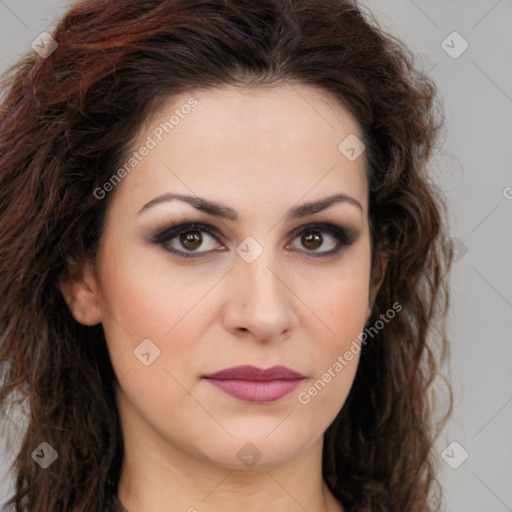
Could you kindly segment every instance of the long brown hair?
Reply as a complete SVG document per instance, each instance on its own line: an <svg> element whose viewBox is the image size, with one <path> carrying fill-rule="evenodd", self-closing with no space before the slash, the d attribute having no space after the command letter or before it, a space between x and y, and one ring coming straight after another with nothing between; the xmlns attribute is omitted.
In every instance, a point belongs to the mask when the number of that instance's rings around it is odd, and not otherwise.
<svg viewBox="0 0 512 512"><path fill-rule="evenodd" d="M184 91L235 84L245 86L290 83L311 84L334 96L360 123L366 148L373 261L379 249L388 253L388 265L368 323L373 326L395 302L403 309L363 347L353 387L340 413L325 434L322 476L347 511L438 511L440 492L434 443L452 410L452 390L440 367L450 354L445 325L449 298L448 276L453 256L443 220L446 208L444 196L429 176L427 167L444 121L435 83L416 67L414 55L353 0L90 0L76 3L60 21L52 35L59 47L44 58L31 51L5 74L0 112L0 360L3 378L0 403L7 415L10 405L28 405L24 436L12 468L16 475L16 492L8 503L18 511L103 511L106 480L118 481L125 451L114 396L115 379L101 326L86 327L73 320L57 283L97 252L105 212L115 193L99 201L92 192L103 185L124 160L140 126L163 102ZM45 440L58 452L58 460L44 471L33 461L32 452ZM450 404L442 420L433 421L437 401L432 390L437 376L446 384Z"/></svg>

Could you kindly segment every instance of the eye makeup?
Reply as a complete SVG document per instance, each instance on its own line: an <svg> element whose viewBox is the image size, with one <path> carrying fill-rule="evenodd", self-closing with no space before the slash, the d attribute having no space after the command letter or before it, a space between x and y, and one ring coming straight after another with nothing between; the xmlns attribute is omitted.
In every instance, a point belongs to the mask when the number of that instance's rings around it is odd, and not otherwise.
<svg viewBox="0 0 512 512"><path fill-rule="evenodd" d="M204 251L194 251L172 247L169 243L175 240L179 241L178 237L183 234L200 233L206 233L215 240L225 244L226 239L219 230L207 223L183 220L162 223L152 230L147 238L148 243L160 246L166 251L179 258L203 258L217 252L227 250L218 248ZM326 251L299 249L298 253L304 253L306 257L319 258L326 258L335 256L343 249L353 244L359 236L358 230L349 229L330 223L313 222L302 226L294 230L294 239L305 234L326 234L336 242L336 246L330 250ZM200 241L204 243L204 236ZM324 245L325 237L321 241Z"/></svg>

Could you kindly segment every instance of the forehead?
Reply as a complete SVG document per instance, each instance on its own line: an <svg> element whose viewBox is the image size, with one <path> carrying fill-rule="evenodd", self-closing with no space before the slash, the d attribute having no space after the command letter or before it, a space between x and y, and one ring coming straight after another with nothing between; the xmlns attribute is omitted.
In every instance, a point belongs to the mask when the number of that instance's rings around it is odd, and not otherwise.
<svg viewBox="0 0 512 512"><path fill-rule="evenodd" d="M203 197L215 193L215 198L231 204L236 199L243 207L243 202L258 199L272 202L274 197L287 202L297 202L302 198L310 200L336 192L343 192L356 197L367 211L366 164L364 151L355 159L346 158L346 141L362 141L363 135L357 122L349 112L329 94L317 88L300 84L288 84L252 88L232 87L193 90L175 96L163 103L142 125L132 149L136 151L150 140L152 148L124 181L123 185L130 189L125 195L127 201L135 205L161 192L194 193Z"/></svg>
<svg viewBox="0 0 512 512"><path fill-rule="evenodd" d="M309 138L327 137L327 144L335 140L344 133L353 134L362 140L363 136L358 122L346 108L331 93L310 85L291 83L249 87L226 86L217 88L197 89L182 93L162 102L160 106L142 126L139 135L143 135L152 127L157 126L159 121L170 121L174 116L172 130L175 136L189 128L207 140L213 138L219 141L228 137L232 139L250 133L257 135L261 141L265 141L264 135L267 134L271 147L294 136L298 139ZM188 107L194 99L195 104L192 108ZM275 138L278 133L281 137Z"/></svg>

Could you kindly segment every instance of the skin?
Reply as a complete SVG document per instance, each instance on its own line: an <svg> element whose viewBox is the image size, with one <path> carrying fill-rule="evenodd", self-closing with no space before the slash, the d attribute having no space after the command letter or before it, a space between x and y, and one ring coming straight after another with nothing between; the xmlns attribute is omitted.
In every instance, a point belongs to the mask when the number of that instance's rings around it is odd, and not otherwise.
<svg viewBox="0 0 512 512"><path fill-rule="evenodd" d="M372 275L365 154L350 162L337 147L351 133L363 138L357 122L328 95L308 85L286 85L242 90L234 87L190 92L173 98L142 126L133 150L139 148L156 127L193 96L199 103L118 185L108 211L98 256L76 280L60 284L75 319L87 326L102 322L112 363L119 381L116 393L125 441L125 460L117 495L128 511L205 511L290 512L343 510L321 478L323 434L343 406L353 382L359 359L359 353L306 405L299 403L298 394L308 390L350 347L367 322L383 273ZM200 377L242 363L266 368L281 363L307 376L294 392L272 403L251 403L223 393ZM147 241L154 229L171 220L198 221L214 226L223 236L220 240L201 230L202 243L184 246L177 237L166 245L185 252L200 251L209 254L198 259L182 259ZM325 222L358 231L356 241L332 257L316 257L299 233L312 222ZM164 202L137 213L147 202L165 192L196 195L224 204L239 212L239 220L219 219L180 201ZM359 201L362 210L346 201L307 217L290 221L283 216L291 207L341 192ZM133 352L148 337L160 349L160 355L146 367ZM235 250L250 235L264 250L251 264L245 261ZM256 465L249 468L236 455L249 442L262 454ZM324 239L314 246L325 253L338 244L329 232L320 231Z"/></svg>

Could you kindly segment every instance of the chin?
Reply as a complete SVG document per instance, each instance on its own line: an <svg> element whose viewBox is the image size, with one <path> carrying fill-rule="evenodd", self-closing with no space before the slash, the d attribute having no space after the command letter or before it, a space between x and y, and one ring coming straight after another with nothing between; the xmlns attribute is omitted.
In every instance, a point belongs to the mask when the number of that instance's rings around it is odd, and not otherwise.
<svg viewBox="0 0 512 512"><path fill-rule="evenodd" d="M243 437L235 437L223 443L212 441L215 446L214 451L210 445L204 453L211 463L229 469L245 469L249 470L266 469L281 466L290 462L309 448L314 441L300 439L299 437L288 434L284 436L275 435L275 433L269 434L256 433L252 436L245 431Z"/></svg>

